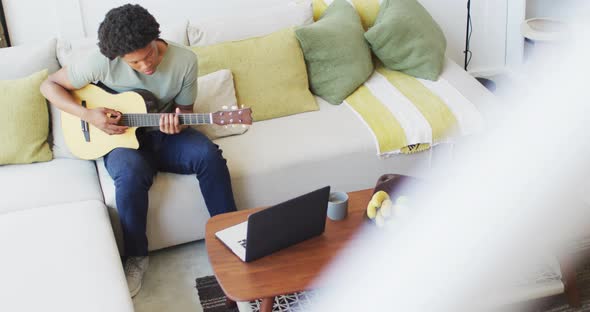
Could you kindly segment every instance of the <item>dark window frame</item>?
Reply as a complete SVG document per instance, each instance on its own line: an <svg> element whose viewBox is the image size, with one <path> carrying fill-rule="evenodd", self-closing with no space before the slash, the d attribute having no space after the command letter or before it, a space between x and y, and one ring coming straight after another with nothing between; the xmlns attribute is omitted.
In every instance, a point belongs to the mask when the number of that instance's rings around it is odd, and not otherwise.
<svg viewBox="0 0 590 312"><path fill-rule="evenodd" d="M2 1L0 0L0 22L2 25L3 30L4 28L4 35L6 39L7 43L7 46L11 46L11 42L10 40L9 33L7 25L4 11L2 3Z"/></svg>

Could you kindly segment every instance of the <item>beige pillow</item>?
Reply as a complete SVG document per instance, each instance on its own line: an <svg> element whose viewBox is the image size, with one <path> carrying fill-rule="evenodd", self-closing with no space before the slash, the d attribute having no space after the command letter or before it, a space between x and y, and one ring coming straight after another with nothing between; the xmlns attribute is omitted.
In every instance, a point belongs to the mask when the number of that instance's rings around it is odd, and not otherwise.
<svg viewBox="0 0 590 312"><path fill-rule="evenodd" d="M302 51L296 38L293 29L285 29L266 36L253 38L240 41L227 42L205 47L192 47L193 51L198 55L199 73L203 75L223 69L230 69L234 77L236 96L240 104L251 107L253 120L257 121L280 117L320 109L309 89L308 78Z"/></svg>
<svg viewBox="0 0 590 312"><path fill-rule="evenodd" d="M78 61L88 57L88 55L98 49L98 40L94 38L84 38L80 39L72 40L62 39L58 39L56 46L56 53L59 63L63 67L68 65L74 61Z"/></svg>
<svg viewBox="0 0 590 312"><path fill-rule="evenodd" d="M193 109L195 113L213 113L222 110L224 105L230 108L238 105L235 93L233 78L231 71L227 69L223 69L198 78L198 94ZM242 127L242 125L228 126L222 126L215 124L210 125L198 125L193 127L201 132L211 139L211 140L227 136L242 134L248 130L248 127Z"/></svg>
<svg viewBox="0 0 590 312"><path fill-rule="evenodd" d="M0 105L2 109L0 116L0 124L2 124L2 131L0 131L0 142L2 142L2 151L0 155L0 165L15 164L25 164L52 160L52 153L47 140L49 132L49 117L46 101L39 89L41 84L49 76L46 69L24 78L12 80L0 80Z"/></svg>

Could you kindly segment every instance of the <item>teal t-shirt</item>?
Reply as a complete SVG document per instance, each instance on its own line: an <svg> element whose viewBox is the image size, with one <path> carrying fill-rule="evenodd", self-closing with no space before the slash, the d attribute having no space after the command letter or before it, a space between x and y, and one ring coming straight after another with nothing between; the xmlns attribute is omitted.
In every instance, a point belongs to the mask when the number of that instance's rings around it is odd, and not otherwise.
<svg viewBox="0 0 590 312"><path fill-rule="evenodd" d="M71 64L67 67L68 78L75 88L81 88L90 83L99 81L116 92L123 92L135 89L144 89L150 91L159 101L157 110L161 113L173 111L173 104L182 105L193 105L197 95L197 78L198 70L196 54L183 46L167 41L168 47L160 64L152 75L146 75L131 68L122 58L118 57L112 60L101 54L98 48L90 54L88 58Z"/></svg>

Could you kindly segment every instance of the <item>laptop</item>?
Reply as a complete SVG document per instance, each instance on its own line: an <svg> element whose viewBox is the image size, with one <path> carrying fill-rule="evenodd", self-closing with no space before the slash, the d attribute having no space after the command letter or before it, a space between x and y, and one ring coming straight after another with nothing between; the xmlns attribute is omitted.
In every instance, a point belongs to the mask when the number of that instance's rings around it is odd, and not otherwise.
<svg viewBox="0 0 590 312"><path fill-rule="evenodd" d="M271 207L249 215L248 220L215 233L218 238L244 262L250 262L272 253L323 233L325 229L327 207L330 190L330 185L289 200Z"/></svg>

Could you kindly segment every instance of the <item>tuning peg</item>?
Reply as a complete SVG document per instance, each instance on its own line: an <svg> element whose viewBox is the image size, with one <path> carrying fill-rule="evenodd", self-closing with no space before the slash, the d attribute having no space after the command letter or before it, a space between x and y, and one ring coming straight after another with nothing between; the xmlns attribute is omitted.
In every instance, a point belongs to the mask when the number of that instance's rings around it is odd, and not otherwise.
<svg viewBox="0 0 590 312"><path fill-rule="evenodd" d="M242 124L242 128L246 128L247 126L244 124Z"/></svg>
<svg viewBox="0 0 590 312"><path fill-rule="evenodd" d="M228 106L224 106L226 105L222 106L222 108L223 110L227 110L228 108Z"/></svg>
<svg viewBox="0 0 590 312"><path fill-rule="evenodd" d="M231 107L231 109L236 110L237 109L237 105L236 107L235 105Z"/></svg>
<svg viewBox="0 0 590 312"><path fill-rule="evenodd" d="M226 129L228 128L228 125L226 125L222 127L224 127L224 129Z"/></svg>

